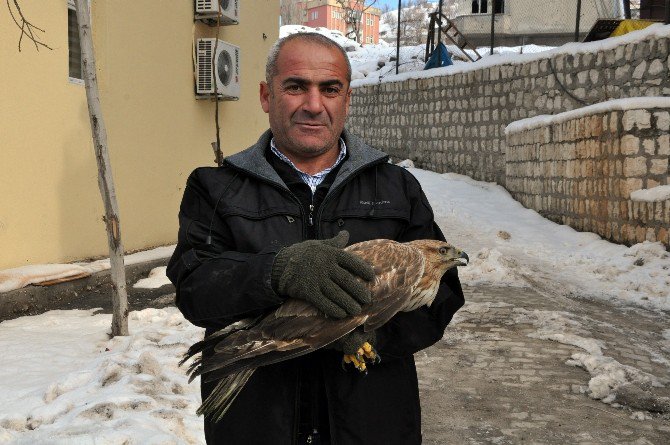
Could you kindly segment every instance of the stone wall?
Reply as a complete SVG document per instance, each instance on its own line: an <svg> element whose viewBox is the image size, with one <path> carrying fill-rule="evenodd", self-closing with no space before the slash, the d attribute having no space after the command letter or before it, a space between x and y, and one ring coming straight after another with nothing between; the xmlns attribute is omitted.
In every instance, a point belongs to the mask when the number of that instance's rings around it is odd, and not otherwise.
<svg viewBox="0 0 670 445"><path fill-rule="evenodd" d="M501 58L511 62L487 67L486 60L477 64L446 68L441 76L376 83L355 82L348 127L370 143L386 151L395 159L412 159L417 166L439 172L455 172L465 174L477 179L505 184L505 127L513 121L544 114L555 114L612 99L641 96L670 96L670 85L668 59L670 43L670 27L655 24L646 30L602 42L568 45L548 56L540 54L517 56L513 64L508 55ZM423 71L416 76L431 74Z"/></svg>
<svg viewBox="0 0 670 445"><path fill-rule="evenodd" d="M611 101L611 106L623 109L607 111L607 104L577 113L564 113L545 119L533 119L512 124L507 130L506 175L506 187L515 199L550 219L583 231L591 231L619 243L632 244L644 241L660 241L670 247L670 200L655 202L637 202L630 199L631 191L668 184L670 148L670 99L662 98L665 108L638 108L643 102L655 102L646 98L642 101Z"/></svg>

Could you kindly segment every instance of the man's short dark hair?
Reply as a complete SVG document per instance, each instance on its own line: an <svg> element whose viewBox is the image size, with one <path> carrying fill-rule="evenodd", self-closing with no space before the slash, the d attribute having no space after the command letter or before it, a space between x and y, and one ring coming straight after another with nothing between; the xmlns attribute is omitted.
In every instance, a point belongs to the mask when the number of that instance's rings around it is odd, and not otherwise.
<svg viewBox="0 0 670 445"><path fill-rule="evenodd" d="M329 48L333 48L340 52L345 60L347 72L346 80L350 84L352 71L349 59L343 48L338 44L329 38L321 34L313 32L307 33L297 33L289 35L278 40L272 47L269 52L266 64L266 82L271 87L273 78L277 73L277 60L283 46L287 43L294 40L302 40L321 45Z"/></svg>

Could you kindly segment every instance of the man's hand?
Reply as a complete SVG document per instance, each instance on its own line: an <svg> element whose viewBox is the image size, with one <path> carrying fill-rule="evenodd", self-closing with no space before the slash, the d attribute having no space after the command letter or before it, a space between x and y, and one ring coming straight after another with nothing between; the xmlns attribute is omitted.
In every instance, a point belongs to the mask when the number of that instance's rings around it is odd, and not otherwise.
<svg viewBox="0 0 670 445"><path fill-rule="evenodd" d="M280 250L275 259L272 271L272 284L280 295L306 300L329 317L341 318L361 313L361 304L368 304L371 300L370 291L358 278L369 281L374 278L373 267L355 255L342 250L348 244L349 232L341 231L333 238L326 240L309 240L295 244Z"/></svg>

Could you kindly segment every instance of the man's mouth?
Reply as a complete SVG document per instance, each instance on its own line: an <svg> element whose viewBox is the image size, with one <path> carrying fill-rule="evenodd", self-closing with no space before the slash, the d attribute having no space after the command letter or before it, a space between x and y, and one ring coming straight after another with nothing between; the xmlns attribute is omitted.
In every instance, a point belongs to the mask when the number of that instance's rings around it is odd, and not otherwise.
<svg viewBox="0 0 670 445"><path fill-rule="evenodd" d="M310 127L321 127L325 126L324 124L316 122L297 122L296 124L298 125Z"/></svg>

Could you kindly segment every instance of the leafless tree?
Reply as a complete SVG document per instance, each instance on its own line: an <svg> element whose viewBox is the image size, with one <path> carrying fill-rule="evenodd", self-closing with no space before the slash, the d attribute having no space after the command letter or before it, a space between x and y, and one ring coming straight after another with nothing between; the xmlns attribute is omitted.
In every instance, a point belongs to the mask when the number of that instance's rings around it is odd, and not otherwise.
<svg viewBox="0 0 670 445"><path fill-rule="evenodd" d="M98 88L95 58L92 39L89 0L75 0L80 39L82 63L82 72L84 80L94 148L98 169L98 183L105 209L104 221L106 225L111 268L113 318L112 316L112 336L123 335L128 335L128 308L123 250L121 238L119 213L107 143L107 135L102 113Z"/></svg>
<svg viewBox="0 0 670 445"><path fill-rule="evenodd" d="M430 13L437 10L437 5L426 0L404 0L401 5L402 9L400 15L400 42L401 46L425 44L428 28ZM398 30L397 13L393 12L384 16L384 22L392 29L391 34L385 38L390 43L395 43L397 28ZM443 14L450 18L454 16L459 2L452 0L444 0L443 5Z"/></svg>
<svg viewBox="0 0 670 445"><path fill-rule="evenodd" d="M344 20L347 26L346 36L353 40L360 42L361 36L361 21L364 13L378 1L376 0L336 0L339 5L342 9L344 13Z"/></svg>
<svg viewBox="0 0 670 445"><path fill-rule="evenodd" d="M119 213L108 150L106 129L102 115L99 96L90 20L89 0L75 0L80 39L83 77L84 78L93 142L98 168L98 183L105 209L104 220L107 231L111 268L113 316L111 330L112 336L123 335L128 335L128 308L123 251L123 246L121 239ZM34 31L46 32L29 22L24 16L17 0L13 0L14 10L10 1L6 0L10 15L21 31L19 39L19 52L21 48L21 42L24 35L35 44L38 51L40 46L52 49L36 37Z"/></svg>
<svg viewBox="0 0 670 445"><path fill-rule="evenodd" d="M13 21L20 30L20 34L18 42L18 50L20 53L22 41L24 36L33 42L37 51L39 51L40 46L51 50L53 49L41 41L41 37L35 35L39 32L44 33L46 31L34 25L25 18L17 0L13 0L10 5L10 0L6 0L8 10ZM12 7L13 4L14 10Z"/></svg>
<svg viewBox="0 0 670 445"><path fill-rule="evenodd" d="M303 12L304 3L306 3L306 0L280 0L280 11L281 25L303 25Z"/></svg>

